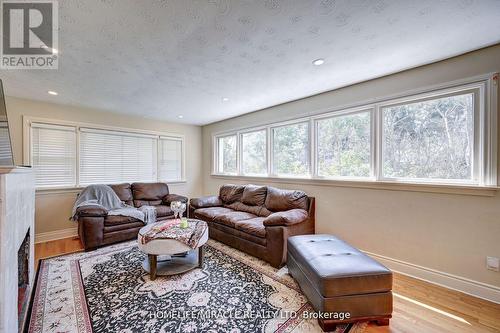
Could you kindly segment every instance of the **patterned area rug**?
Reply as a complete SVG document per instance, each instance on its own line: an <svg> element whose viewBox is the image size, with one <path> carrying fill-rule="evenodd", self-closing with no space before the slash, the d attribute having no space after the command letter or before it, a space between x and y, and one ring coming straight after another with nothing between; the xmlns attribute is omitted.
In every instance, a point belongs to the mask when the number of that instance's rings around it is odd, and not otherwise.
<svg viewBox="0 0 500 333"><path fill-rule="evenodd" d="M29 332L235 332L321 332L316 320L307 317L313 310L295 282L287 273L286 268L278 270L264 262L213 240L205 245L204 269L195 269L183 274L167 277L158 277L155 281L151 281L141 265L145 257L138 249L135 242L124 243L85 253L77 253L48 259L41 261L31 315ZM336 333L359 333L365 331L366 323L337 326Z"/></svg>

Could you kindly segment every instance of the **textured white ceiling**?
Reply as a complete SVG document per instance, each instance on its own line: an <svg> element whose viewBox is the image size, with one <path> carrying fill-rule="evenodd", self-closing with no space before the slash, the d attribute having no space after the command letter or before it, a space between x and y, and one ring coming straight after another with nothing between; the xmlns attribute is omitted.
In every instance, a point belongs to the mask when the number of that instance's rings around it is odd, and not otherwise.
<svg viewBox="0 0 500 333"><path fill-rule="evenodd" d="M209 123L431 62L500 42L500 0L392 0L298 1L202 0L65 0L59 2L59 44L60 58L58 70L0 71L7 95L102 109L121 113L199 125ZM316 67L310 63L316 58L326 58L324 66ZM48 95L47 90L59 91L59 96ZM223 103L223 97L230 99Z"/></svg>

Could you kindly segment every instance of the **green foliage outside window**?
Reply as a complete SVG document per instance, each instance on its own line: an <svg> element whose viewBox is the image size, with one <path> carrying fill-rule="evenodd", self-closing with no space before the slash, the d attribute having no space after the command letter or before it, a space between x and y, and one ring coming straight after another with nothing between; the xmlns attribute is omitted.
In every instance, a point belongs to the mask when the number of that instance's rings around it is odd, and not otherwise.
<svg viewBox="0 0 500 333"><path fill-rule="evenodd" d="M273 161L274 173L278 175L290 175L294 176L307 175L309 174L309 123L299 123L280 127L273 129L273 147L274 159Z"/></svg>

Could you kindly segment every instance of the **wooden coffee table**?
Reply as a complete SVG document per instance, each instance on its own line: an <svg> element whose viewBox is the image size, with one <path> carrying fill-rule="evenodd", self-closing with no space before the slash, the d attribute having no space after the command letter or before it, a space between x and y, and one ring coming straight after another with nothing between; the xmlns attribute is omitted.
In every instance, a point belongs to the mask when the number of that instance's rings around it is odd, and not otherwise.
<svg viewBox="0 0 500 333"><path fill-rule="evenodd" d="M138 246L140 251L148 255L143 264L143 269L150 273L150 279L155 280L157 275L173 275L182 273L188 271L197 267L202 268L203 260L203 245L208 241L208 226L198 243L198 247L194 249L183 243L175 239L154 239L142 245L142 238L150 229L159 224L166 223L163 221L147 225L140 229L138 236ZM201 220L197 223L207 223Z"/></svg>

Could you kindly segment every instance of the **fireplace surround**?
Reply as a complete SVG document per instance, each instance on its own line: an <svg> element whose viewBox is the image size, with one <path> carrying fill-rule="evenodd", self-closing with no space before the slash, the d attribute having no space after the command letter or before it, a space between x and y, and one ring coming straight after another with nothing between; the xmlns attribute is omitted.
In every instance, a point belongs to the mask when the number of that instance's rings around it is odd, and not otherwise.
<svg viewBox="0 0 500 333"><path fill-rule="evenodd" d="M23 241L20 246L17 253L18 283L17 297L18 301L18 327L21 329L23 325L27 307L29 301L30 289L30 269L29 265L31 253L30 252L30 244L31 240L30 233L30 229L28 229Z"/></svg>
<svg viewBox="0 0 500 333"><path fill-rule="evenodd" d="M33 172L30 168L16 167L0 167L0 333L10 333L22 331L25 324L28 305L34 281L34 229L35 181Z"/></svg>

